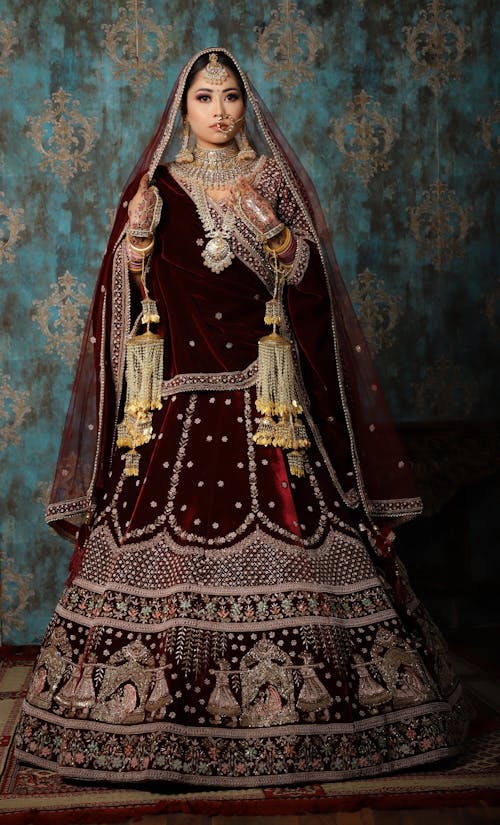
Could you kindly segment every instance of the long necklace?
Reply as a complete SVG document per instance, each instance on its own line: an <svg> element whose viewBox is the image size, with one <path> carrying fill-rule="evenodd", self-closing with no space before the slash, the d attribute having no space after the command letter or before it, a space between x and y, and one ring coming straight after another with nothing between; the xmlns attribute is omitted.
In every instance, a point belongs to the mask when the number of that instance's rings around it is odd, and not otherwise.
<svg viewBox="0 0 500 825"><path fill-rule="evenodd" d="M230 265L234 257L229 241L231 236L235 220L235 214L226 209L224 214L221 227L218 229L212 216L207 199L204 185L197 181L190 184L191 195L195 205L206 236L208 240L201 254L205 265L212 271L217 274Z"/></svg>
<svg viewBox="0 0 500 825"><path fill-rule="evenodd" d="M217 228L215 221L211 213L206 194L207 189L224 189L234 184L239 177L252 175L259 161L253 160L238 161L238 145L234 142L227 146L215 149L209 149L196 146L193 151L194 162L189 164L172 163L169 168L174 177L187 186L197 210L205 235L208 240L201 254L205 266L217 274L230 265L234 257L230 242L231 236L235 221L235 215L229 209L225 210L221 227Z"/></svg>

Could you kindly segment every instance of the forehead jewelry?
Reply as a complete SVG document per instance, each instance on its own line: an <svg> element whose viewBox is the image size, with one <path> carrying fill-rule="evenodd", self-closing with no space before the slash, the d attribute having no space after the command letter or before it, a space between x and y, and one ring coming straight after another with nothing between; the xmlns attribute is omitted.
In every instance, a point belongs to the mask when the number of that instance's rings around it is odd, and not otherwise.
<svg viewBox="0 0 500 825"><path fill-rule="evenodd" d="M222 84L229 76L227 69L219 62L217 53L209 53L209 62L203 71L205 75L213 84L218 85Z"/></svg>

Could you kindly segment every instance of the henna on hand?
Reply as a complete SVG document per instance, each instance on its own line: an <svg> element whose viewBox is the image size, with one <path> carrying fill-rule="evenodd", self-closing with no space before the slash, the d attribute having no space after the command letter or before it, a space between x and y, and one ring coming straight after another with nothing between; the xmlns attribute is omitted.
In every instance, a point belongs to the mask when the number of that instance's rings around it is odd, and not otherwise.
<svg viewBox="0 0 500 825"><path fill-rule="evenodd" d="M236 186L231 190L231 203L238 205L244 215L256 229L259 232L264 233L276 226L280 223L269 201L256 191L246 179L240 178L237 182Z"/></svg>
<svg viewBox="0 0 500 825"><path fill-rule="evenodd" d="M128 207L129 226L128 230L131 237L139 238L143 239L147 237L151 238L156 228L159 218L159 213L158 204L159 196L158 191L155 186L150 185L149 177L147 173L140 180L137 192L131 200Z"/></svg>

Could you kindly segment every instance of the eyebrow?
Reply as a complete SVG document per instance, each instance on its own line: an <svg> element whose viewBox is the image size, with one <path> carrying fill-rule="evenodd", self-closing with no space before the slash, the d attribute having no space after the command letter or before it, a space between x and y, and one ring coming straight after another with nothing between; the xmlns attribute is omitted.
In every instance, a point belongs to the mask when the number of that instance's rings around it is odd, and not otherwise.
<svg viewBox="0 0 500 825"><path fill-rule="evenodd" d="M195 89L195 93L202 92L213 92L215 88L211 87L203 87ZM221 90L224 92L232 91L236 91L240 92L240 89L237 87L228 87Z"/></svg>

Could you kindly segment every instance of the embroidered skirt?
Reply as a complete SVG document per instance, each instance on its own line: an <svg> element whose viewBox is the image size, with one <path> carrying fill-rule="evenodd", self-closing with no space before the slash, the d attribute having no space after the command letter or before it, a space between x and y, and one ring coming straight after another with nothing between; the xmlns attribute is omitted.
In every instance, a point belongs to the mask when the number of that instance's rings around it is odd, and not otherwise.
<svg viewBox="0 0 500 825"><path fill-rule="evenodd" d="M78 577L65 589L45 635L18 730L17 758L83 780L119 782L161 780L224 786L242 786L339 779L370 775L430 762L456 752L465 736L467 710L439 632L412 593L400 562L390 568L375 550L359 509L342 495L317 448L309 449L305 478L290 477L281 450L254 445L254 388L179 393L155 414L155 438L141 450L139 478L123 477L121 455L116 454Z"/></svg>

